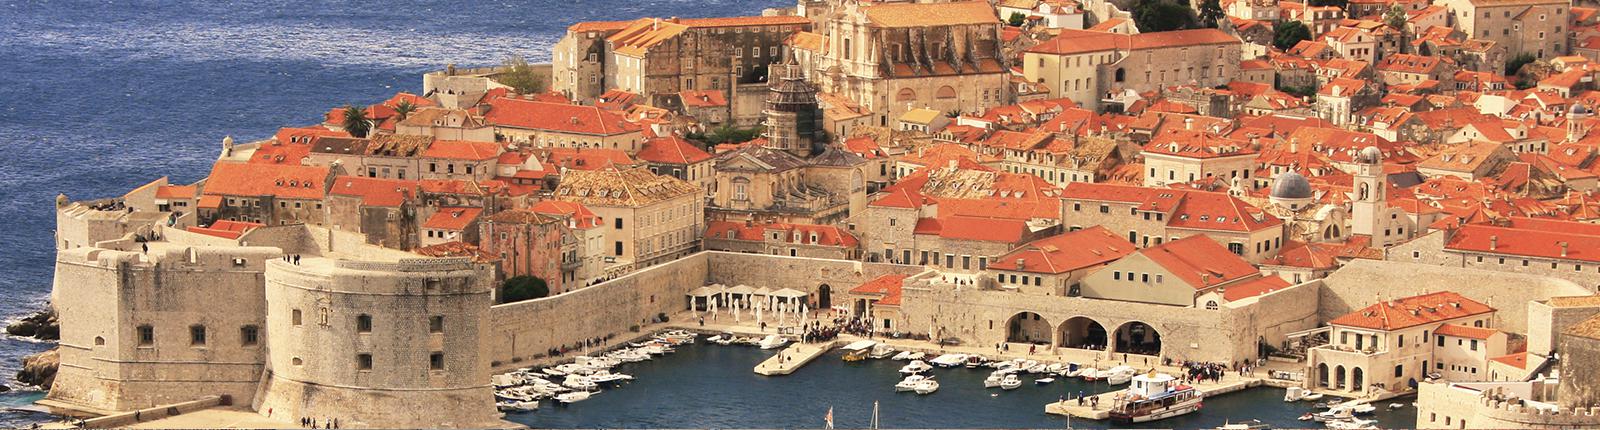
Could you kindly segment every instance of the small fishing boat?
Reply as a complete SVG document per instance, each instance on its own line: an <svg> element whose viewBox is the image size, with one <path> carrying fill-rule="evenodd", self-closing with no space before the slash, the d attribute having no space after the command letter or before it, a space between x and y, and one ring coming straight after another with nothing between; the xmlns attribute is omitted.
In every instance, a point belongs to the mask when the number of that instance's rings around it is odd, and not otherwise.
<svg viewBox="0 0 1600 430"><path fill-rule="evenodd" d="M914 360L902 367L898 372L902 374L918 374L926 372L933 368L925 362L918 360Z"/></svg>
<svg viewBox="0 0 1600 430"><path fill-rule="evenodd" d="M914 391L919 384L924 380L928 378L919 374L911 374L895 385L895 392L901 392Z"/></svg>
<svg viewBox="0 0 1600 430"><path fill-rule="evenodd" d="M1022 382L1018 376L1014 374L1008 374L1000 381L1000 387L1004 390L1013 390L1019 388L1022 384Z"/></svg>
<svg viewBox="0 0 1600 430"><path fill-rule="evenodd" d="M939 386L939 383L931 377L924 379L916 385L915 392L920 395L925 395L930 394L938 390Z"/></svg>
<svg viewBox="0 0 1600 430"><path fill-rule="evenodd" d="M1055 381L1055 378L1051 377L1047 377L1045 378L1039 378L1034 381L1036 385L1046 385L1051 383Z"/></svg>
<svg viewBox="0 0 1600 430"><path fill-rule="evenodd" d="M1108 384L1113 385L1119 385L1129 383L1137 371L1131 367L1127 366L1118 366L1106 371L1109 373L1105 378Z"/></svg>
<svg viewBox="0 0 1600 430"><path fill-rule="evenodd" d="M943 368L951 368L965 364L966 354L946 354L929 360L929 364Z"/></svg>
<svg viewBox="0 0 1600 430"><path fill-rule="evenodd" d="M977 355L969 355L966 359L964 366L969 369L974 369L979 367L983 365L986 360L982 357Z"/></svg>
<svg viewBox="0 0 1600 430"><path fill-rule="evenodd" d="M1288 387L1283 400L1285 402L1294 402L1299 401L1306 395L1306 390L1301 387Z"/></svg>
<svg viewBox="0 0 1600 430"><path fill-rule="evenodd" d="M1391 403L1387 406L1387 410L1395 410L1403 408L1405 405L1402 403Z"/></svg>
<svg viewBox="0 0 1600 430"><path fill-rule="evenodd" d="M571 392L565 393L556 396L555 399L562 404L570 404L586 400L591 397L592 393L588 391L575 391Z"/></svg>
<svg viewBox="0 0 1600 430"><path fill-rule="evenodd" d="M910 360L913 352L911 351L902 351L895 355L890 359L899 361Z"/></svg>
<svg viewBox="0 0 1600 430"><path fill-rule="evenodd" d="M498 411L510 413L516 413L534 411L538 409L538 401L498 401L496 404Z"/></svg>
<svg viewBox="0 0 1600 430"><path fill-rule="evenodd" d="M1324 394L1320 393L1308 392L1302 396L1300 400L1305 401L1309 401L1314 402L1323 398Z"/></svg>
<svg viewBox="0 0 1600 430"><path fill-rule="evenodd" d="M1225 425L1213 428L1216 430L1262 430L1271 429L1271 426L1258 420L1249 420L1251 421L1235 423L1225 421Z"/></svg>
<svg viewBox="0 0 1600 430"><path fill-rule="evenodd" d="M1303 421L1310 421L1314 420L1315 416L1315 413L1311 413L1309 412L1302 415L1298 418L1298 420Z"/></svg>
<svg viewBox="0 0 1600 430"><path fill-rule="evenodd" d="M781 336L775 334L773 335L769 335L762 339L760 341L758 345L763 350L775 349L780 348L788 344L789 340Z"/></svg>
<svg viewBox="0 0 1600 430"><path fill-rule="evenodd" d="M874 359L880 359L887 358L896 353L895 350L887 344L880 343L873 346L869 356Z"/></svg>
<svg viewBox="0 0 1600 430"><path fill-rule="evenodd" d="M1005 375L997 372L992 374L985 378L984 383L984 388L994 388L999 387L1001 382L1004 378Z"/></svg>
<svg viewBox="0 0 1600 430"><path fill-rule="evenodd" d="M1376 425L1376 420L1366 420L1354 418L1348 418L1350 419L1331 420L1324 423L1327 428L1341 430L1368 430L1379 429Z"/></svg>

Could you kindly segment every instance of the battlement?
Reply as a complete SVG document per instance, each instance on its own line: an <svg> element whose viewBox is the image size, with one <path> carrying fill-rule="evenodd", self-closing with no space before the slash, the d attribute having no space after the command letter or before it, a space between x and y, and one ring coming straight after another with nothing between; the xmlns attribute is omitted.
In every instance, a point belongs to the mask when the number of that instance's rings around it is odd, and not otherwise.
<svg viewBox="0 0 1600 430"><path fill-rule="evenodd" d="M1600 407L1574 408L1543 408L1528 406L1521 400L1499 396L1487 391L1480 395L1480 412L1484 417L1504 422L1543 426L1600 426Z"/></svg>
<svg viewBox="0 0 1600 430"><path fill-rule="evenodd" d="M99 248L80 248L58 251L57 262L62 263L109 268L125 267L132 270L193 271L224 270L239 270L262 271L266 262L282 255L278 248L264 247L193 247L173 246L162 243L154 243L154 247L147 253L130 250Z"/></svg>
<svg viewBox="0 0 1600 430"><path fill-rule="evenodd" d="M402 259L397 262L376 262L341 260L336 262L336 267L345 269L369 271L422 272L446 272L474 269L471 259L467 257L443 257L441 258L410 258Z"/></svg>

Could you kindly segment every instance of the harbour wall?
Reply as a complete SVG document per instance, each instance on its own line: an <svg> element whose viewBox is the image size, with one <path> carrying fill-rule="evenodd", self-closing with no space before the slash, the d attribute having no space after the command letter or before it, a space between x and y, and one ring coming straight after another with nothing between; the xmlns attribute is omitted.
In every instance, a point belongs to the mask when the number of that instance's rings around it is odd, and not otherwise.
<svg viewBox="0 0 1600 430"><path fill-rule="evenodd" d="M1537 332L1541 328L1528 326L1528 303L1558 296L1579 296L1592 294L1583 287L1569 281L1540 276L1413 263L1356 259L1322 280L1321 294L1318 300L1322 321L1328 321L1383 300L1391 300L1441 291L1452 291L1498 309L1492 325L1500 330L1513 333Z"/></svg>

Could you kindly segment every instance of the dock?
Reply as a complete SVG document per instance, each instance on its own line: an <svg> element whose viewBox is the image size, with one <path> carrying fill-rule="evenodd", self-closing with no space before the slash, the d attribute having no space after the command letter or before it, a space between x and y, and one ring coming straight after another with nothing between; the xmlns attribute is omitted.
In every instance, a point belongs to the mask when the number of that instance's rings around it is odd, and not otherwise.
<svg viewBox="0 0 1600 430"><path fill-rule="evenodd" d="M1109 418L1110 409L1115 405L1115 396L1122 391L1121 389L1094 395L1086 396L1081 407L1077 399L1069 399L1059 402L1055 402L1045 405L1046 414L1061 415L1068 415L1073 417L1094 420L1104 420ZM1262 381L1256 378L1234 376L1230 378L1225 377L1220 383L1195 383L1189 384L1201 392L1204 397L1208 397L1234 392L1261 385ZM1092 406L1091 398L1098 398L1098 407Z"/></svg>
<svg viewBox="0 0 1600 430"><path fill-rule="evenodd" d="M770 376L788 375L831 350L839 342L834 341L821 343L795 343L779 351L779 353L759 364L754 368L754 372L761 375Z"/></svg>

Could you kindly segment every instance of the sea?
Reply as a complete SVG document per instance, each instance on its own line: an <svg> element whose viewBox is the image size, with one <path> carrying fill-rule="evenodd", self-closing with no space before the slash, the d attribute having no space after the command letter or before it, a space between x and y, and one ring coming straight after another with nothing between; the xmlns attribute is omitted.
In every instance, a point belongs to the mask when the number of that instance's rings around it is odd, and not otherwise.
<svg viewBox="0 0 1600 430"><path fill-rule="evenodd" d="M332 0L162 1L0 1L0 147L0 317L16 319L46 306L52 278L54 197L62 192L74 200L111 197L166 175L175 183L190 183L206 175L225 135L243 143L270 137L279 127L317 124L331 107L377 102L399 91L420 92L421 74L451 64L466 67L494 65L515 54L536 62L549 60L549 48L573 22L651 17L700 17L757 14L764 8L793 6L781 0L344 1ZM898 363L880 361L848 365L829 355L790 377L758 377L749 370L769 353L754 349L695 345L666 358L622 367L640 379L570 407L546 406L538 412L507 417L536 427L820 427L830 407L839 427L864 427L876 402L883 427L1104 427L1103 423L1069 422L1042 414L1043 404L1078 390L1093 392L1106 388L1069 382L1004 392L981 389L982 372L956 369L938 371L945 387L928 397L892 392ZM1163 427L1196 428L1255 418L1293 428L1306 405L1284 405L1277 390L1253 390L1208 400L1202 413L1159 423ZM0 427L18 427L51 419L48 415L8 409L36 401L43 393L12 381L21 357L51 348L50 343L0 337L0 379L13 390L0 394ZM1404 409L1380 416L1388 426L1408 426L1413 422Z"/></svg>

